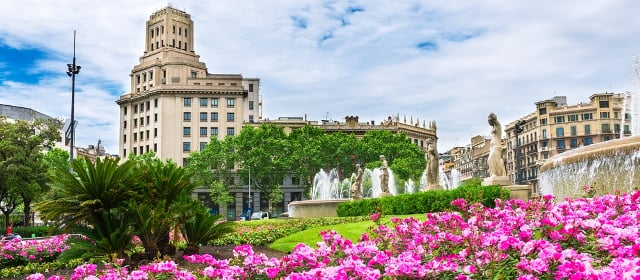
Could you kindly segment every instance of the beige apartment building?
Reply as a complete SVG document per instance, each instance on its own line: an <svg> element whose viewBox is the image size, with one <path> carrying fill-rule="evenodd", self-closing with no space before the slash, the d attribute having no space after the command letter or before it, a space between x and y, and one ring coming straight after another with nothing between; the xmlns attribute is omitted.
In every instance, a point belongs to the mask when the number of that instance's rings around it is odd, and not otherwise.
<svg viewBox="0 0 640 280"><path fill-rule="evenodd" d="M260 95L260 80L256 78L247 78L239 74L209 74L205 63L201 62L194 49L194 24L189 14L169 6L152 14L146 24L144 53L139 60L139 64L133 67L130 76L130 92L121 96L116 102L120 107L120 136L119 153L124 160L130 155L137 155L152 151L162 160L170 159L182 166L186 165L186 159L190 152L202 149L212 136L222 139L227 135L236 135L244 124L259 121L261 112Z"/></svg>
<svg viewBox="0 0 640 280"><path fill-rule="evenodd" d="M537 102L535 111L505 126L507 148L504 154L507 172L512 182L532 185L536 193L538 189L538 169L550 157L569 150L630 135L631 115L628 110L624 94L604 93L590 95L590 102L573 105L567 105L566 96L557 96L552 99ZM515 126L520 121L522 129L516 137Z"/></svg>

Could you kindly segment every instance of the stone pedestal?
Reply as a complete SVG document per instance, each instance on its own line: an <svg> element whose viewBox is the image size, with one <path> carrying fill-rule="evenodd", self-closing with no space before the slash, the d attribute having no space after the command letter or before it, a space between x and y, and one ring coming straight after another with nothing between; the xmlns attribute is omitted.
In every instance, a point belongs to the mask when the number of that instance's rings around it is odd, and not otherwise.
<svg viewBox="0 0 640 280"><path fill-rule="evenodd" d="M425 190L443 190L443 187L438 184L433 184L435 185L427 185L425 188Z"/></svg>
<svg viewBox="0 0 640 280"><path fill-rule="evenodd" d="M379 197L393 196L394 195L388 192L383 192L381 193L380 193Z"/></svg>
<svg viewBox="0 0 640 280"><path fill-rule="evenodd" d="M519 199L525 201L529 201L527 200L531 199L532 193L532 186L530 185L511 185L507 186L503 187L507 189L510 191L510 199Z"/></svg>
<svg viewBox="0 0 640 280"><path fill-rule="evenodd" d="M489 186L493 185L508 186L512 184L512 183L509 178L510 177L504 176L492 176L483 179L482 186Z"/></svg>

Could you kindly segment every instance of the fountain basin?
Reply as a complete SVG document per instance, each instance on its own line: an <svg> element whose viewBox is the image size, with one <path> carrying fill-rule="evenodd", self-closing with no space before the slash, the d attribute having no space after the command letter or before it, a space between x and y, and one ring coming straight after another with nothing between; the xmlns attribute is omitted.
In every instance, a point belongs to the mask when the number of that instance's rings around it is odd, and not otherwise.
<svg viewBox="0 0 640 280"><path fill-rule="evenodd" d="M573 198L587 195L583 186L589 186L595 190L596 194L610 194L619 191L624 193L633 191L636 186L640 186L640 136L633 136L594 144L565 152L552 157L540 167L540 189L543 195L550 194L561 200L567 197Z"/></svg>
<svg viewBox="0 0 640 280"><path fill-rule="evenodd" d="M288 208L289 217L301 218L320 217L337 217L337 210L338 204L350 201L347 199L329 199L327 200L314 200L294 201L289 203Z"/></svg>

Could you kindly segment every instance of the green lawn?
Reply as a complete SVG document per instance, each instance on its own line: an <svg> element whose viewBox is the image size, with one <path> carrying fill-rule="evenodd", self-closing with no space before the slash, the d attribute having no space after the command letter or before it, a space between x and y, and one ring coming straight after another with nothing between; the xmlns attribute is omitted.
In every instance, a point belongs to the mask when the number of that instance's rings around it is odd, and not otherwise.
<svg viewBox="0 0 640 280"><path fill-rule="evenodd" d="M316 248L316 243L322 241L320 234L321 231L335 230L337 232L347 239L351 240L355 242L361 237L363 233L367 232L369 228L375 224L371 221L366 221L362 222L339 224L340 225L322 226L313 228L302 231L277 240L268 246L269 248L275 250L283 252L291 252L295 246L301 243L307 244L309 246ZM425 214L414 214L410 215L402 215L394 216L400 218L413 217L420 220L425 220ZM383 217L380 221L388 224L390 217Z"/></svg>

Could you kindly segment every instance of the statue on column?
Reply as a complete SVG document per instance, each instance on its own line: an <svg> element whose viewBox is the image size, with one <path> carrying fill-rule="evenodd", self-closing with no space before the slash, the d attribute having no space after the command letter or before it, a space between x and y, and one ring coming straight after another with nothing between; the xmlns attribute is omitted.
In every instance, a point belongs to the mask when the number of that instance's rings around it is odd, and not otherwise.
<svg viewBox="0 0 640 280"><path fill-rule="evenodd" d="M489 154L488 159L489 174L491 177L498 176L506 176L506 172L504 162L502 158L502 152L504 148L502 141L502 127L495 114L491 112L488 117L488 124L492 127L491 132L491 141Z"/></svg>
<svg viewBox="0 0 640 280"><path fill-rule="evenodd" d="M427 162L426 171L427 183L425 187L426 190L438 190L443 188L439 184L439 153L438 155L437 147L432 138L427 138Z"/></svg>
<svg viewBox="0 0 640 280"><path fill-rule="evenodd" d="M382 163L381 168L380 166L381 172L380 179L381 193L382 191L381 196L386 196L391 194L389 190L389 176L388 165L387 160L386 160L384 155L380 155L380 160Z"/></svg>
<svg viewBox="0 0 640 280"><path fill-rule="evenodd" d="M360 165L361 164L356 164L356 177L354 182L351 187L351 192L353 201L354 200L358 200L362 199L362 194L361 189L363 174L363 170Z"/></svg>

